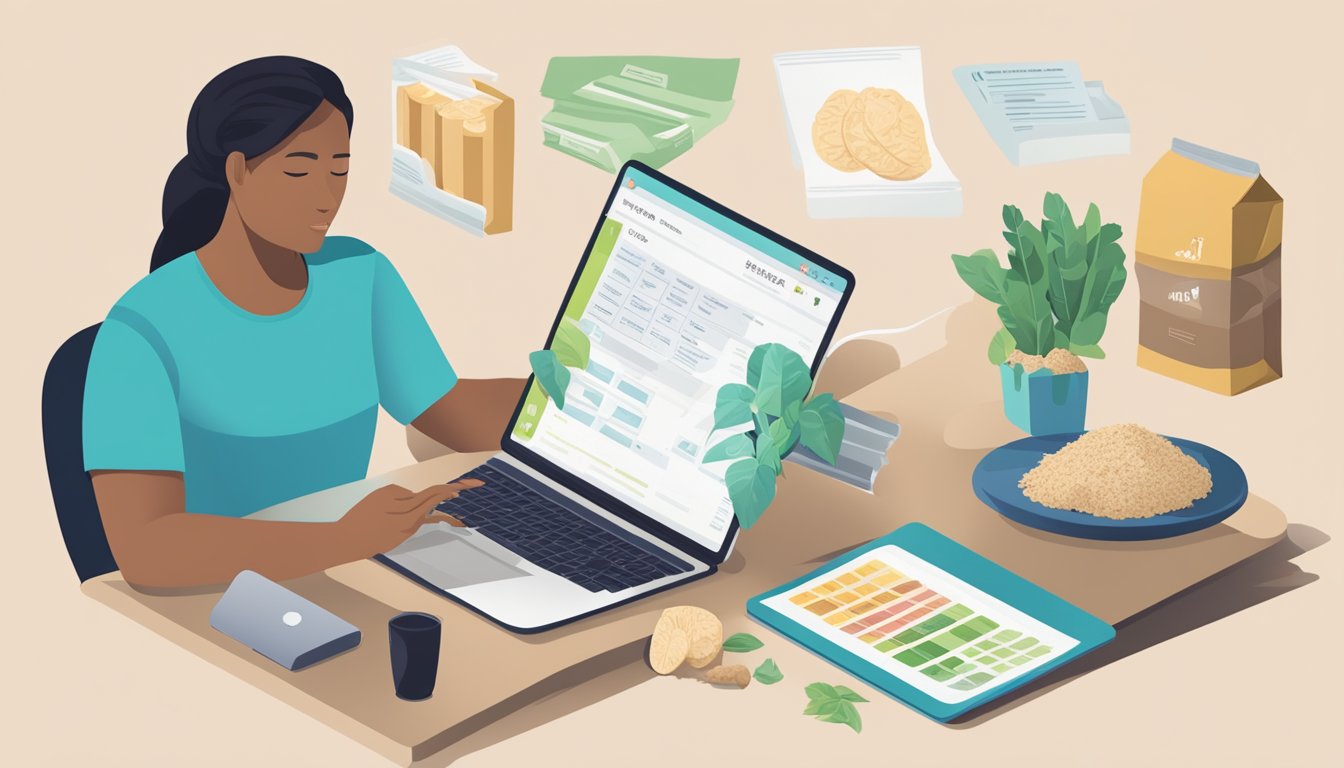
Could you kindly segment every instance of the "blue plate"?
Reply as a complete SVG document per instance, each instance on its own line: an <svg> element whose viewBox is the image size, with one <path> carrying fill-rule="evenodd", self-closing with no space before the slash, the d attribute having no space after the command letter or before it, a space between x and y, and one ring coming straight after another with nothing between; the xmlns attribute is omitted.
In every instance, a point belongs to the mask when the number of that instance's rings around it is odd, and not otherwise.
<svg viewBox="0 0 1344 768"><path fill-rule="evenodd" d="M1209 527L1229 517L1244 504L1249 494L1245 473L1236 462L1221 452L1193 441L1168 437L1170 441L1209 470L1212 478L1211 493L1188 508L1152 517L1117 520L1074 511L1050 508L1028 499L1017 485L1021 477L1036 466L1045 454L1055 452L1079 437L1081 432L1023 438L993 450L980 461L972 475L973 490L980 500L1009 519L1030 527L1062 535L1101 540L1133 541L1165 538L1189 533Z"/></svg>

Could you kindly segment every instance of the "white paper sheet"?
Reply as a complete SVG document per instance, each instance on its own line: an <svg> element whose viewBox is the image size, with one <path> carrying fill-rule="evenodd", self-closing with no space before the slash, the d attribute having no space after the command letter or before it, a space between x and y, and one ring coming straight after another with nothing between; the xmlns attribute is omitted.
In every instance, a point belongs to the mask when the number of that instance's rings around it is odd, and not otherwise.
<svg viewBox="0 0 1344 768"><path fill-rule="evenodd" d="M1071 61L1046 61L958 67L954 72L954 77L991 136L1013 163L1026 165L1113 154L1128 154L1130 146L1129 123L1119 105L1107 96L1101 82L1084 82L1077 64Z"/></svg>

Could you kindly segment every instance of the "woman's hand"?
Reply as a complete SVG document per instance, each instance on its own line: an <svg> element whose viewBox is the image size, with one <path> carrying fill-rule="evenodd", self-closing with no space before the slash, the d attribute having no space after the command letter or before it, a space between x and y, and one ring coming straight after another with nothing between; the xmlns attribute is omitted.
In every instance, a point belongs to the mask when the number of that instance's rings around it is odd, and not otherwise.
<svg viewBox="0 0 1344 768"><path fill-rule="evenodd" d="M412 535L425 523L447 522L460 528L464 524L455 518L434 509L443 502L456 497L460 492L483 485L483 481L469 479L458 482L431 486L416 493L397 485L383 486L370 493L354 506L335 524L341 527L341 534L350 544L359 557L368 557L394 549Z"/></svg>
<svg viewBox="0 0 1344 768"><path fill-rule="evenodd" d="M185 485L180 472L94 471L91 475L104 530L122 576L137 590L158 592L227 584L243 569L252 569L276 581L299 577L394 549L426 522L462 523L434 508L464 490L483 485L477 479L433 486L417 493L395 485L376 489L334 523L258 520L185 512Z"/></svg>

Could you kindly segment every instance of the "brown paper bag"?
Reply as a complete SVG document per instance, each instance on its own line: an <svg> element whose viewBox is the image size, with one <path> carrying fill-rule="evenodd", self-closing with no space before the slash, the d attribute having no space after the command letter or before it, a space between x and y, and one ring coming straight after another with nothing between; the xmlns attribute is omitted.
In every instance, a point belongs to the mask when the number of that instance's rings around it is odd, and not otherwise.
<svg viewBox="0 0 1344 768"><path fill-rule="evenodd" d="M451 97L441 93L422 83L401 86L398 90L397 109L397 138L399 143L425 158L432 166L436 163L437 152L436 111L438 107L452 101Z"/></svg>
<svg viewBox="0 0 1344 768"><path fill-rule="evenodd" d="M484 82L473 80L473 87L483 95L455 100L422 83L400 86L397 92L397 142L418 154L428 162L435 175L435 186L449 194L482 205L485 209L484 233L492 234L510 231L512 227L514 148L514 104L511 98Z"/></svg>
<svg viewBox="0 0 1344 768"><path fill-rule="evenodd" d="M1178 140L1143 179L1136 245L1136 271L1141 297L1138 365L1221 394L1234 395L1281 377L1281 255L1283 200L1260 175L1255 163Z"/></svg>

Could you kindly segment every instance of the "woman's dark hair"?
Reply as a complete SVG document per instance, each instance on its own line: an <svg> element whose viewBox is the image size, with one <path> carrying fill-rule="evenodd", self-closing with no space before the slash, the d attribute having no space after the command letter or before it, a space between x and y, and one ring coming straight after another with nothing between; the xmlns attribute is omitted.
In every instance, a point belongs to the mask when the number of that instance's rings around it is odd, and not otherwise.
<svg viewBox="0 0 1344 768"><path fill-rule="evenodd" d="M225 159L233 152L240 152L249 160L278 146L312 115L325 100L345 116L348 126L353 128L353 108L336 73L318 64L292 56L272 56L245 61L218 74L203 88L194 101L187 121L187 154L172 170L165 185L162 208L163 228L152 253L150 271L206 244L217 234L230 196L225 173Z"/></svg>

